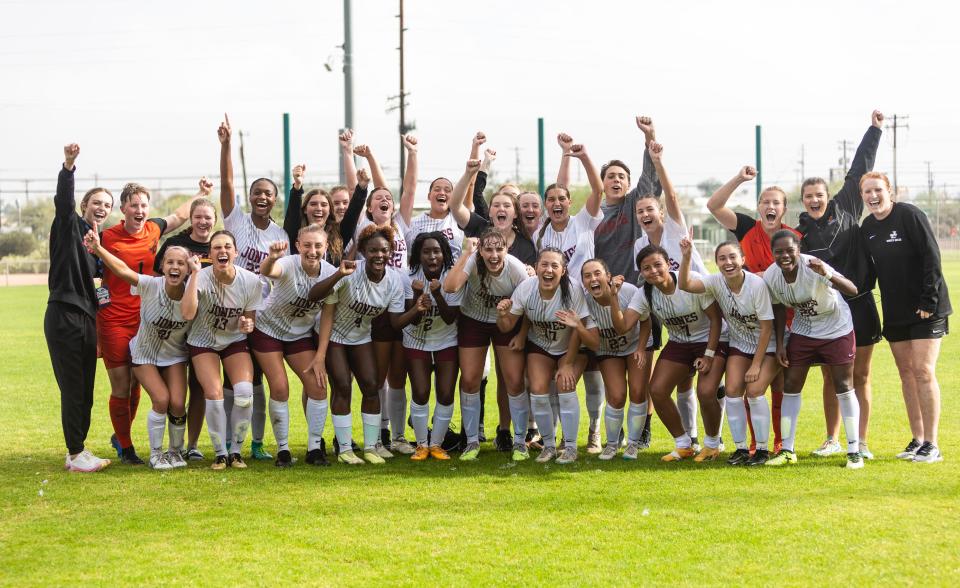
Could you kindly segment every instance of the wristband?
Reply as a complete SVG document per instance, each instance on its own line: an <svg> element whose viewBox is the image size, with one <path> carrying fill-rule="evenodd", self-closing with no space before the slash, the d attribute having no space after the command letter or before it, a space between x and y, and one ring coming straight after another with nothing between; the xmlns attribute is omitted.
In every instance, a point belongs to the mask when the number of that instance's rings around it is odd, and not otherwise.
<svg viewBox="0 0 960 588"><path fill-rule="evenodd" d="M705 350L703 354L704 357L713 358L715 355L715 350L709 349L710 348L706 349Z"/></svg>

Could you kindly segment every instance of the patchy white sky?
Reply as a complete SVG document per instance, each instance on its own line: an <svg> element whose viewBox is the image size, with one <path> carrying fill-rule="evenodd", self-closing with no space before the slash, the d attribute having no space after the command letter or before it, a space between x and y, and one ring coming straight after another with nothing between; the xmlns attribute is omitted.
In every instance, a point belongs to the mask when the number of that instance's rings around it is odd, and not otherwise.
<svg viewBox="0 0 960 588"><path fill-rule="evenodd" d="M764 125L764 183L797 184L803 145L806 175L826 175L840 158L839 139L860 140L873 108L911 116L899 139L900 184L918 192L926 187L926 161L931 161L936 183L960 193L956 62L960 46L955 27L960 11L955 3L849 2L603 2L487 0L481 3L411 0L406 2L408 111L421 142L421 179L460 175L473 132L483 129L499 153L499 178L513 177L517 147L522 177L534 180L537 167L536 117L545 117L548 182L557 166L556 132L564 130L586 145L597 163L616 156L639 168L643 137L632 123L634 114L653 115L674 182L690 187L708 176L726 180L742 165L754 162L754 124ZM165 1L161 3L0 0L0 185L5 197L21 187L7 179L53 178L66 141L81 143L80 178L165 178L166 185L194 183L173 178L217 173L216 126L226 110L235 128L247 131L247 162L251 177L283 169L281 113L291 113L293 160L306 162L311 179L333 181L337 168L335 133L343 124L343 82L339 45L343 42L342 2ZM398 94L397 1L353 0L355 123L359 142L371 144L391 177L398 166L397 113L385 113L388 97ZM891 171L891 132L886 131L876 169ZM333 73L323 67L332 58Z"/></svg>

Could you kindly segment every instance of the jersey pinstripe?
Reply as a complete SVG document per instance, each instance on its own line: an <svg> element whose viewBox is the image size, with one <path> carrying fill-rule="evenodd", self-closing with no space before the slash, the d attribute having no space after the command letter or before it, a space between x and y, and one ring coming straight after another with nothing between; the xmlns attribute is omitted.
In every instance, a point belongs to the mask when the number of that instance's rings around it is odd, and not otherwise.
<svg viewBox="0 0 960 588"><path fill-rule="evenodd" d="M358 263L355 272L339 281L325 300L324 304L337 304L330 341L346 345L358 345L371 341L371 321L384 312L400 313L404 311L402 276L398 271L388 267L379 283L370 281L366 274L364 263Z"/></svg>
<svg viewBox="0 0 960 588"><path fill-rule="evenodd" d="M682 254L679 245L681 239L688 237L688 232L686 226L673 220L669 215L665 215L660 245L669 255L668 263L671 271L675 272L679 270ZM702 274L708 273L698 250L694 247L691 252L691 261L690 270ZM640 250L650 243L648 235L644 233L635 242L633 254L633 264L636 270L640 270L636 265L636 257Z"/></svg>
<svg viewBox="0 0 960 588"><path fill-rule="evenodd" d="M409 226L406 230L405 236L406 242L412 245L417 235L427 232L438 231L444 234L447 238L449 242L453 256L454 261L459 257L462 251L462 242L464 238L464 232L457 224L452 214L447 214L443 219L435 219L431 217L425 212L413 218Z"/></svg>
<svg viewBox="0 0 960 588"><path fill-rule="evenodd" d="M702 281L707 291L718 303L728 326L730 345L747 354L754 354L757 349L760 331L760 320L770 320L774 319L769 292L762 278L744 270L744 282L738 295L732 292L721 274L709 274L702 277ZM774 352L776 348L776 337L771 335L766 352Z"/></svg>
<svg viewBox="0 0 960 588"><path fill-rule="evenodd" d="M588 291L584 291L583 295L589 312L600 332L600 346L597 354L609 356L628 356L636 351L639 340L639 326L635 325L628 333L621 335L615 330L611 316L610 307L599 304ZM628 283L623 283L618 294L618 300L621 309L626 309L638 288Z"/></svg>
<svg viewBox="0 0 960 588"><path fill-rule="evenodd" d="M539 278L535 276L528 278L517 287L512 297L511 314L527 317L532 323L527 335L529 340L552 355L561 355L566 353L570 338L574 330L556 319L556 311L567 310L574 312L583 322L587 329L597 326L588 311L582 288L571 285L570 292L570 305L564 305L559 289L555 292L553 297L547 301L543 299L539 290Z"/></svg>
<svg viewBox="0 0 960 588"><path fill-rule="evenodd" d="M259 310L262 304L262 286L258 276L242 268L236 267L236 275L232 284L223 284L216 280L212 266L203 269L195 276L198 281L198 305L197 314L191 326L187 341L189 345L221 350L233 343L245 339L247 335L239 331L239 318L244 312Z"/></svg>
<svg viewBox="0 0 960 588"><path fill-rule="evenodd" d="M282 227L271 221L267 228L262 230L255 225L250 215L242 211L236 204L231 212L223 220L224 227L236 237L237 257L234 262L237 267L247 270L259 276L260 272L260 265L269 253L269 247L273 242L280 241L289 243L289 237ZM269 292L270 284L266 278L261 278L263 289L262 295L266 297Z"/></svg>
<svg viewBox="0 0 960 588"><path fill-rule="evenodd" d="M665 294L655 287L651 289L653 313L667 329L670 340L679 343L699 343L709 341L710 321L704 312L714 301L713 296L709 294L695 294L684 291L677 286L672 294ZM651 306L643 288L638 288L628 307L639 314L641 320L645 320L651 312ZM698 274L691 275L699 278Z"/></svg>
<svg viewBox="0 0 960 588"><path fill-rule="evenodd" d="M393 253L391 257L387 262L388 266L405 273L408 269L408 250L406 238L407 227L399 213L394 215L394 232ZM354 243L358 242L359 235L365 228L374 224L371 220L364 215L362 215L358 223L356 232L354 238ZM363 260L362 254L358 251L355 256L355 260Z"/></svg>
<svg viewBox="0 0 960 588"><path fill-rule="evenodd" d="M591 232L599 225L603 218L601 213L592 217L584 206L576 215L570 217L566 226L562 231L556 231L548 219L544 221L545 225L541 227L543 233L541 238L539 232L535 234L534 241L538 251L548 247L554 247L562 252L567 263L577 250L580 235L585 232Z"/></svg>
<svg viewBox="0 0 960 588"><path fill-rule="evenodd" d="M502 300L510 298L517 286L528 278L525 265L520 261L511 255L507 254L504 260L504 268L498 276L488 274L486 278L486 289L482 288L481 280L477 270L475 254L471 254L463 269L468 278L463 290L461 305L461 312L468 317L481 322L490 323L495 323L497 319L497 304Z"/></svg>
<svg viewBox="0 0 960 588"><path fill-rule="evenodd" d="M317 277L310 277L302 267L302 257L298 254L283 257L275 262L281 270L281 277L274 280L270 293L257 317L256 328L265 334L281 341L295 341L311 335L317 317L322 307L322 301L311 302L308 297L311 287L336 272L336 268L324 260L320 260L320 271Z"/></svg>
<svg viewBox="0 0 960 588"><path fill-rule="evenodd" d="M769 289L773 303L788 306L795 310L789 332L813 338L828 340L840 338L853 330L852 317L847 303L826 277L820 275L807 265L812 256L801 254L798 261L797 276L793 284L787 283L779 266L775 263L766 269L763 275L763 279ZM824 267L834 269L824 262Z"/></svg>
<svg viewBox="0 0 960 588"><path fill-rule="evenodd" d="M140 296L140 323L137 335L130 341L131 361L137 365L152 365L163 367L187 361L189 357L186 341L190 323L184 319L181 313L180 302L169 298L164 289L165 277L140 275L138 285L131 288L131 294Z"/></svg>
<svg viewBox="0 0 960 588"><path fill-rule="evenodd" d="M432 299L433 305L421 318L419 324L410 324L403 328L403 346L410 349L432 352L452 347L457 345L457 322L448 325L440 315L436 302ZM413 300L413 291L412 284L415 279L423 282L425 292L429 294L429 281L425 278L422 266L412 276L408 271L404 276L404 300ZM450 306L460 306L463 290L452 294L444 292L440 289L446 303ZM444 272L438 280L442 283L448 272Z"/></svg>

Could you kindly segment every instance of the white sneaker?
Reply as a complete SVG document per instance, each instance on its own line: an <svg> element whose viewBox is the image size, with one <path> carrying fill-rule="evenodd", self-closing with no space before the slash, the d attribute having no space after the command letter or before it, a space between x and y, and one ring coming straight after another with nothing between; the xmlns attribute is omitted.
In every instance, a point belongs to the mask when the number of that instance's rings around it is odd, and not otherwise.
<svg viewBox="0 0 960 588"><path fill-rule="evenodd" d="M943 457L938 448L938 447L929 442L924 442L918 450L913 460L913 461L919 463L937 463L943 461Z"/></svg>
<svg viewBox="0 0 960 588"><path fill-rule="evenodd" d="M401 437L392 441L389 448L391 451L405 455L411 455L415 452L415 448L405 438Z"/></svg>
<svg viewBox="0 0 960 588"><path fill-rule="evenodd" d="M861 441L859 444L859 451L863 459L868 460L872 460L875 458L874 454L870 451L866 442Z"/></svg>
<svg viewBox="0 0 960 588"><path fill-rule="evenodd" d="M598 454L602 452L601 440L599 431L594 431L588 433L588 439L586 447L586 452L589 454Z"/></svg>
<svg viewBox="0 0 960 588"><path fill-rule="evenodd" d="M168 459L166 453L154 453L150 455L149 463L149 467L156 470L168 470L173 469L173 466Z"/></svg>
<svg viewBox="0 0 960 588"><path fill-rule="evenodd" d="M179 468L187 466L187 462L183 457L181 451L171 449L166 453L167 460L173 468Z"/></svg>
<svg viewBox="0 0 960 588"><path fill-rule="evenodd" d="M379 440L373 448L372 451L376 453L380 458L387 459L393 458L394 456ZM365 452L370 451L370 450L365 450Z"/></svg>
<svg viewBox="0 0 960 588"><path fill-rule="evenodd" d="M73 472L89 473L99 471L110 465L111 461L108 459L102 459L94 455L87 450L85 450L72 459L68 456L68 469Z"/></svg>
<svg viewBox="0 0 960 588"><path fill-rule="evenodd" d="M625 460L637 460L639 452L641 448L641 443L632 441L629 441L626 447L623 452L622 457Z"/></svg>
<svg viewBox="0 0 960 588"><path fill-rule="evenodd" d="M825 457L834 455L841 452L842 449L838 441L828 437L819 448L811 452L811 455L818 457Z"/></svg>
<svg viewBox="0 0 960 588"><path fill-rule="evenodd" d="M604 447L602 451L598 457L598 459L606 461L611 460L615 458L618 452L618 448L616 444L611 445L609 444Z"/></svg>
<svg viewBox="0 0 960 588"><path fill-rule="evenodd" d="M564 447L556 461L557 464L564 465L574 463L577 459L577 449L574 447Z"/></svg>
<svg viewBox="0 0 960 588"><path fill-rule="evenodd" d="M553 459L557 457L557 451L555 447L551 446L545 446L535 460L538 463L547 463Z"/></svg>
<svg viewBox="0 0 960 588"><path fill-rule="evenodd" d="M899 452L896 456L897 459L913 461L922 444L915 439L911 439L903 451Z"/></svg>

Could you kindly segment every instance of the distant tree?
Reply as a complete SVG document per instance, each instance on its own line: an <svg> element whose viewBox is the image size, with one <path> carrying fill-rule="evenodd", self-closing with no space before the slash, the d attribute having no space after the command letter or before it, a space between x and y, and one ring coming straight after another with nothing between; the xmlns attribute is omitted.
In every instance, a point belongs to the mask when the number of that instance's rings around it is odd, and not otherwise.
<svg viewBox="0 0 960 588"><path fill-rule="evenodd" d="M699 189L704 197L708 197L712 195L715 191L723 185L720 181L715 178L709 178L698 183L696 187Z"/></svg>
<svg viewBox="0 0 960 588"><path fill-rule="evenodd" d="M33 236L25 232L18 231L0 234L0 259L11 255L20 256L26 256L33 252L37 243Z"/></svg>

